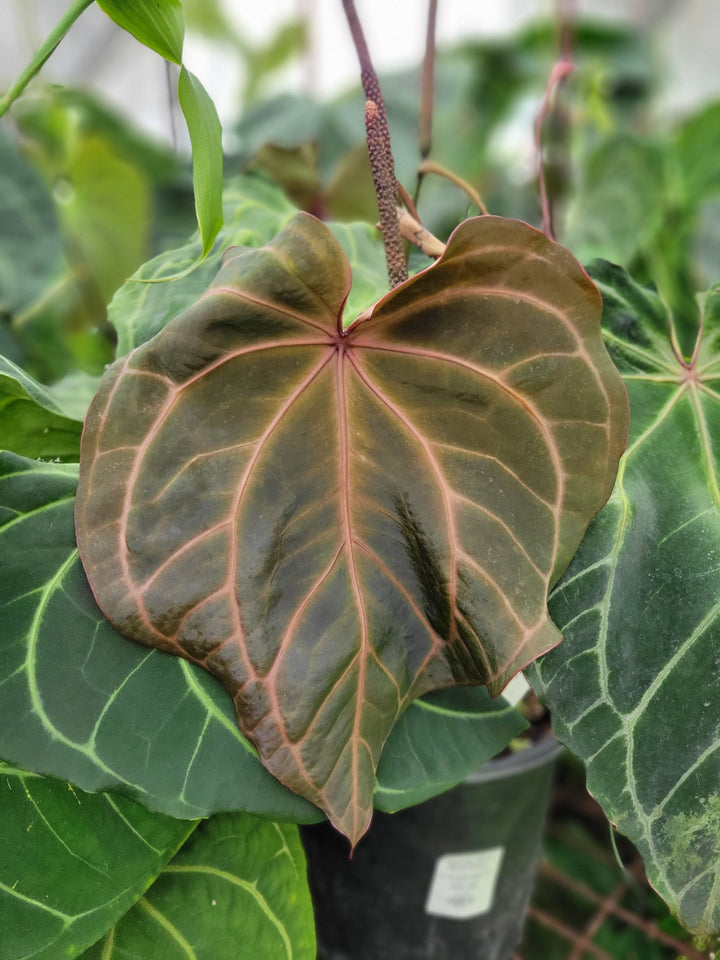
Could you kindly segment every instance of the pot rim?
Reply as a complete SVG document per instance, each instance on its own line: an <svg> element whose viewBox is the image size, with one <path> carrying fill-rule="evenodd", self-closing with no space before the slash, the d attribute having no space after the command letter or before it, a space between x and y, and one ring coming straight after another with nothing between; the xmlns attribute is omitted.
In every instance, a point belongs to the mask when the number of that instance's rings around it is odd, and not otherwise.
<svg viewBox="0 0 720 960"><path fill-rule="evenodd" d="M553 763L565 748L551 733L539 740L526 749L492 759L462 781L462 785L470 786L516 776L528 771L547 764Z"/></svg>

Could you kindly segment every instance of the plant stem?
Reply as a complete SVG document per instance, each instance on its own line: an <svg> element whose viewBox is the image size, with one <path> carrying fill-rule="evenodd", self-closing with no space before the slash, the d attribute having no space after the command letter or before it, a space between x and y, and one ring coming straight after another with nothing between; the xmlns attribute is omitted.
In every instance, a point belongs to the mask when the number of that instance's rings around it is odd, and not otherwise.
<svg viewBox="0 0 720 960"><path fill-rule="evenodd" d="M174 153L177 153L179 149L178 135L176 117L176 92L177 87L176 78L172 76L172 66L169 60L164 60L167 102L171 141Z"/></svg>
<svg viewBox="0 0 720 960"><path fill-rule="evenodd" d="M398 213L401 232L404 238L415 245L428 257L436 259L446 251L446 245L426 229L414 215L407 210L398 207Z"/></svg>
<svg viewBox="0 0 720 960"><path fill-rule="evenodd" d="M74 23L82 13L95 0L74 0L68 8L23 72L20 77L0 101L0 116L2 116L17 99L49 58Z"/></svg>
<svg viewBox="0 0 720 960"><path fill-rule="evenodd" d="M446 179L458 186L465 192L472 202L478 209L482 215L488 215L488 210L478 192L466 181L449 170L433 161L425 160L420 166L419 173L423 175L427 173L433 173Z"/></svg>
<svg viewBox="0 0 720 960"><path fill-rule="evenodd" d="M427 159L432 147L432 130L434 95L434 75L436 40L437 0L429 0L425 55L423 63L419 146L422 160Z"/></svg>
<svg viewBox="0 0 720 960"><path fill-rule="evenodd" d="M365 115L368 151L379 211L380 225L384 243L390 286L394 287L406 280L408 276L404 245L399 225L396 202L397 196L395 173L385 106L378 79L372 64L366 42L353 0L342 0L345 13L361 66L361 79L366 98Z"/></svg>
<svg viewBox="0 0 720 960"><path fill-rule="evenodd" d="M436 38L437 0L429 0L426 36L426 45L422 71L420 122L419 127L419 147L421 158L421 164L418 170L414 198L414 204L418 204L422 184L425 172L422 165L429 155L432 149L434 93L434 77Z"/></svg>
<svg viewBox="0 0 720 960"><path fill-rule="evenodd" d="M573 11L573 0L558 0L558 20L561 52L559 58L553 66L543 99L535 122L535 145L538 158L538 180L542 215L543 231L550 239L555 239L553 208L547 185L542 136L544 123L550 112L554 93L574 68L570 58L571 38L571 22Z"/></svg>

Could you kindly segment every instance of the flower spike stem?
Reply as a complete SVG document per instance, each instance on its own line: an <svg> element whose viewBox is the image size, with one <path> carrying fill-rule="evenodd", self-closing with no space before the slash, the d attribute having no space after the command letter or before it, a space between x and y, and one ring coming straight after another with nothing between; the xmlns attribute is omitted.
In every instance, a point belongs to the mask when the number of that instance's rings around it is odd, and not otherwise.
<svg viewBox="0 0 720 960"><path fill-rule="evenodd" d="M389 281L392 288L405 281L408 277L405 250L398 219L396 182L386 113L378 79L372 64L366 42L353 0L342 0L344 9L360 62L362 83L366 98L365 119L369 158L378 205L381 230L385 247Z"/></svg>
<svg viewBox="0 0 720 960"><path fill-rule="evenodd" d="M535 147L538 159L538 181L544 233L551 239L555 239L553 207L547 186L543 138L543 127L553 105L553 99L557 90L563 83L574 68L570 55L571 45L571 25L574 14L574 0L558 0L558 23L561 51L558 59L553 66L535 124Z"/></svg>
<svg viewBox="0 0 720 960"><path fill-rule="evenodd" d="M425 160L429 156L432 146L432 129L434 94L434 76L436 41L437 0L429 0L425 55L423 65L419 148L420 146L421 159Z"/></svg>
<svg viewBox="0 0 720 960"><path fill-rule="evenodd" d="M418 170L414 198L414 204L418 203L424 175L422 164L428 158L432 148L433 127L434 83L436 40L437 0L429 0L426 34L426 45L422 71L421 103L419 133L419 148L421 159L421 165Z"/></svg>

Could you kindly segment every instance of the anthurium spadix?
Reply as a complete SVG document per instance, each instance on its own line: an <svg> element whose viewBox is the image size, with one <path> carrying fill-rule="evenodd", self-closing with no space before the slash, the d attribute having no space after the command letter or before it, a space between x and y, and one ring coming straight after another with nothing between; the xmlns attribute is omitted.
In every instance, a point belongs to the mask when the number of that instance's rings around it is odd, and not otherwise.
<svg viewBox="0 0 720 960"><path fill-rule="evenodd" d="M546 595L577 549L588 522L610 495L627 431L627 394L600 340L600 294L569 252L521 222L486 216L459 225L440 260L381 299L366 314L343 327L343 310L352 277L345 255L327 227L302 213L270 244L258 250L230 249L214 283L192 307L107 371L84 426L76 520L80 557L105 616L126 636L199 663L220 678L235 702L240 728L255 743L264 764L281 782L318 804L354 844L370 823L375 768L388 733L410 700L432 689L459 684L486 684L497 693L516 672L562 639L547 613Z"/></svg>

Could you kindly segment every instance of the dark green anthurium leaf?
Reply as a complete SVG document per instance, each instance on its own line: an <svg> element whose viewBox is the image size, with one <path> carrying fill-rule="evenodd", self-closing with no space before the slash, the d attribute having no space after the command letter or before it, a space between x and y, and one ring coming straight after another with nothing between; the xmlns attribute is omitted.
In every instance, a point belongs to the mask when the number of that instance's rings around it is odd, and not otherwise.
<svg viewBox="0 0 720 960"><path fill-rule="evenodd" d="M178 820L152 812L122 797L84 793L65 782L29 773L0 761L0 956L7 960L20 957L47 960L77 957L107 931L139 898L196 827L194 822Z"/></svg>
<svg viewBox="0 0 720 960"><path fill-rule="evenodd" d="M523 223L495 218L470 219L456 230L442 259L392 292L347 329L341 317L350 286L350 267L339 243L319 221L300 213L273 242L259 250L231 250L212 287L195 305L107 372L85 422L76 517L79 550L99 606L122 633L205 666L221 679L234 700L241 729L256 745L263 763L280 781L321 807L354 844L370 821L376 769L388 732L409 703L427 690L481 682L497 693L518 670L561 640L545 608L548 586L564 571L590 519L608 497L626 435L627 395L600 339L600 296L569 252Z"/></svg>
<svg viewBox="0 0 720 960"><path fill-rule="evenodd" d="M505 746L528 726L521 713L501 697L492 698L485 687L461 687L431 692L412 702L393 727L382 753L377 771L374 799L374 808L392 813L437 795L455 785L498 753L500 742Z"/></svg>
<svg viewBox="0 0 720 960"><path fill-rule="evenodd" d="M718 450L720 442L720 287L705 297L703 326L693 358L677 357L671 340L669 315L653 292L639 288L621 268L598 262L590 269L604 296L607 343L624 376L632 411L629 447L620 464L617 486L607 506L593 522L574 561L552 596L549 610L565 637L562 648L545 656L528 676L551 710L556 733L587 765L588 785L614 823L633 840L645 858L649 879L688 928L701 935L720 930L720 754L718 696L720 685L720 501Z"/></svg>
<svg viewBox="0 0 720 960"><path fill-rule="evenodd" d="M296 826L262 821L248 814L222 814L203 822L142 898L97 944L81 955L83 960L148 960L152 957L198 960L315 960L316 952L313 912L306 876L306 863Z"/></svg>
<svg viewBox="0 0 720 960"><path fill-rule="evenodd" d="M181 0L97 0L99 6L109 17L143 44L174 63L180 64L182 60L184 33L184 22Z"/></svg>
<svg viewBox="0 0 720 960"><path fill-rule="evenodd" d="M151 807L176 817L195 818L232 806L283 819L313 820L316 813L311 806L285 789L262 768L249 744L241 736L222 690L199 670L125 642L98 611L77 557L73 526L73 510L78 465L44 464L5 454L0 456L0 600L3 627L0 638L0 756L39 772L61 776L91 791L118 789Z"/></svg>
<svg viewBox="0 0 720 960"><path fill-rule="evenodd" d="M72 517L78 466L42 463L0 453L0 705L0 754L36 771L66 778L88 790L114 789L137 799L147 806L178 817L199 817L225 810L248 810L273 818L307 822L319 818L319 812L270 776L238 729L230 699L218 681L196 665L144 648L121 637L97 609L77 556ZM492 701L484 687L441 692L413 702L390 735L378 772L376 806L392 811L436 794L469 774L501 749L526 726L522 716L499 698Z"/></svg>

